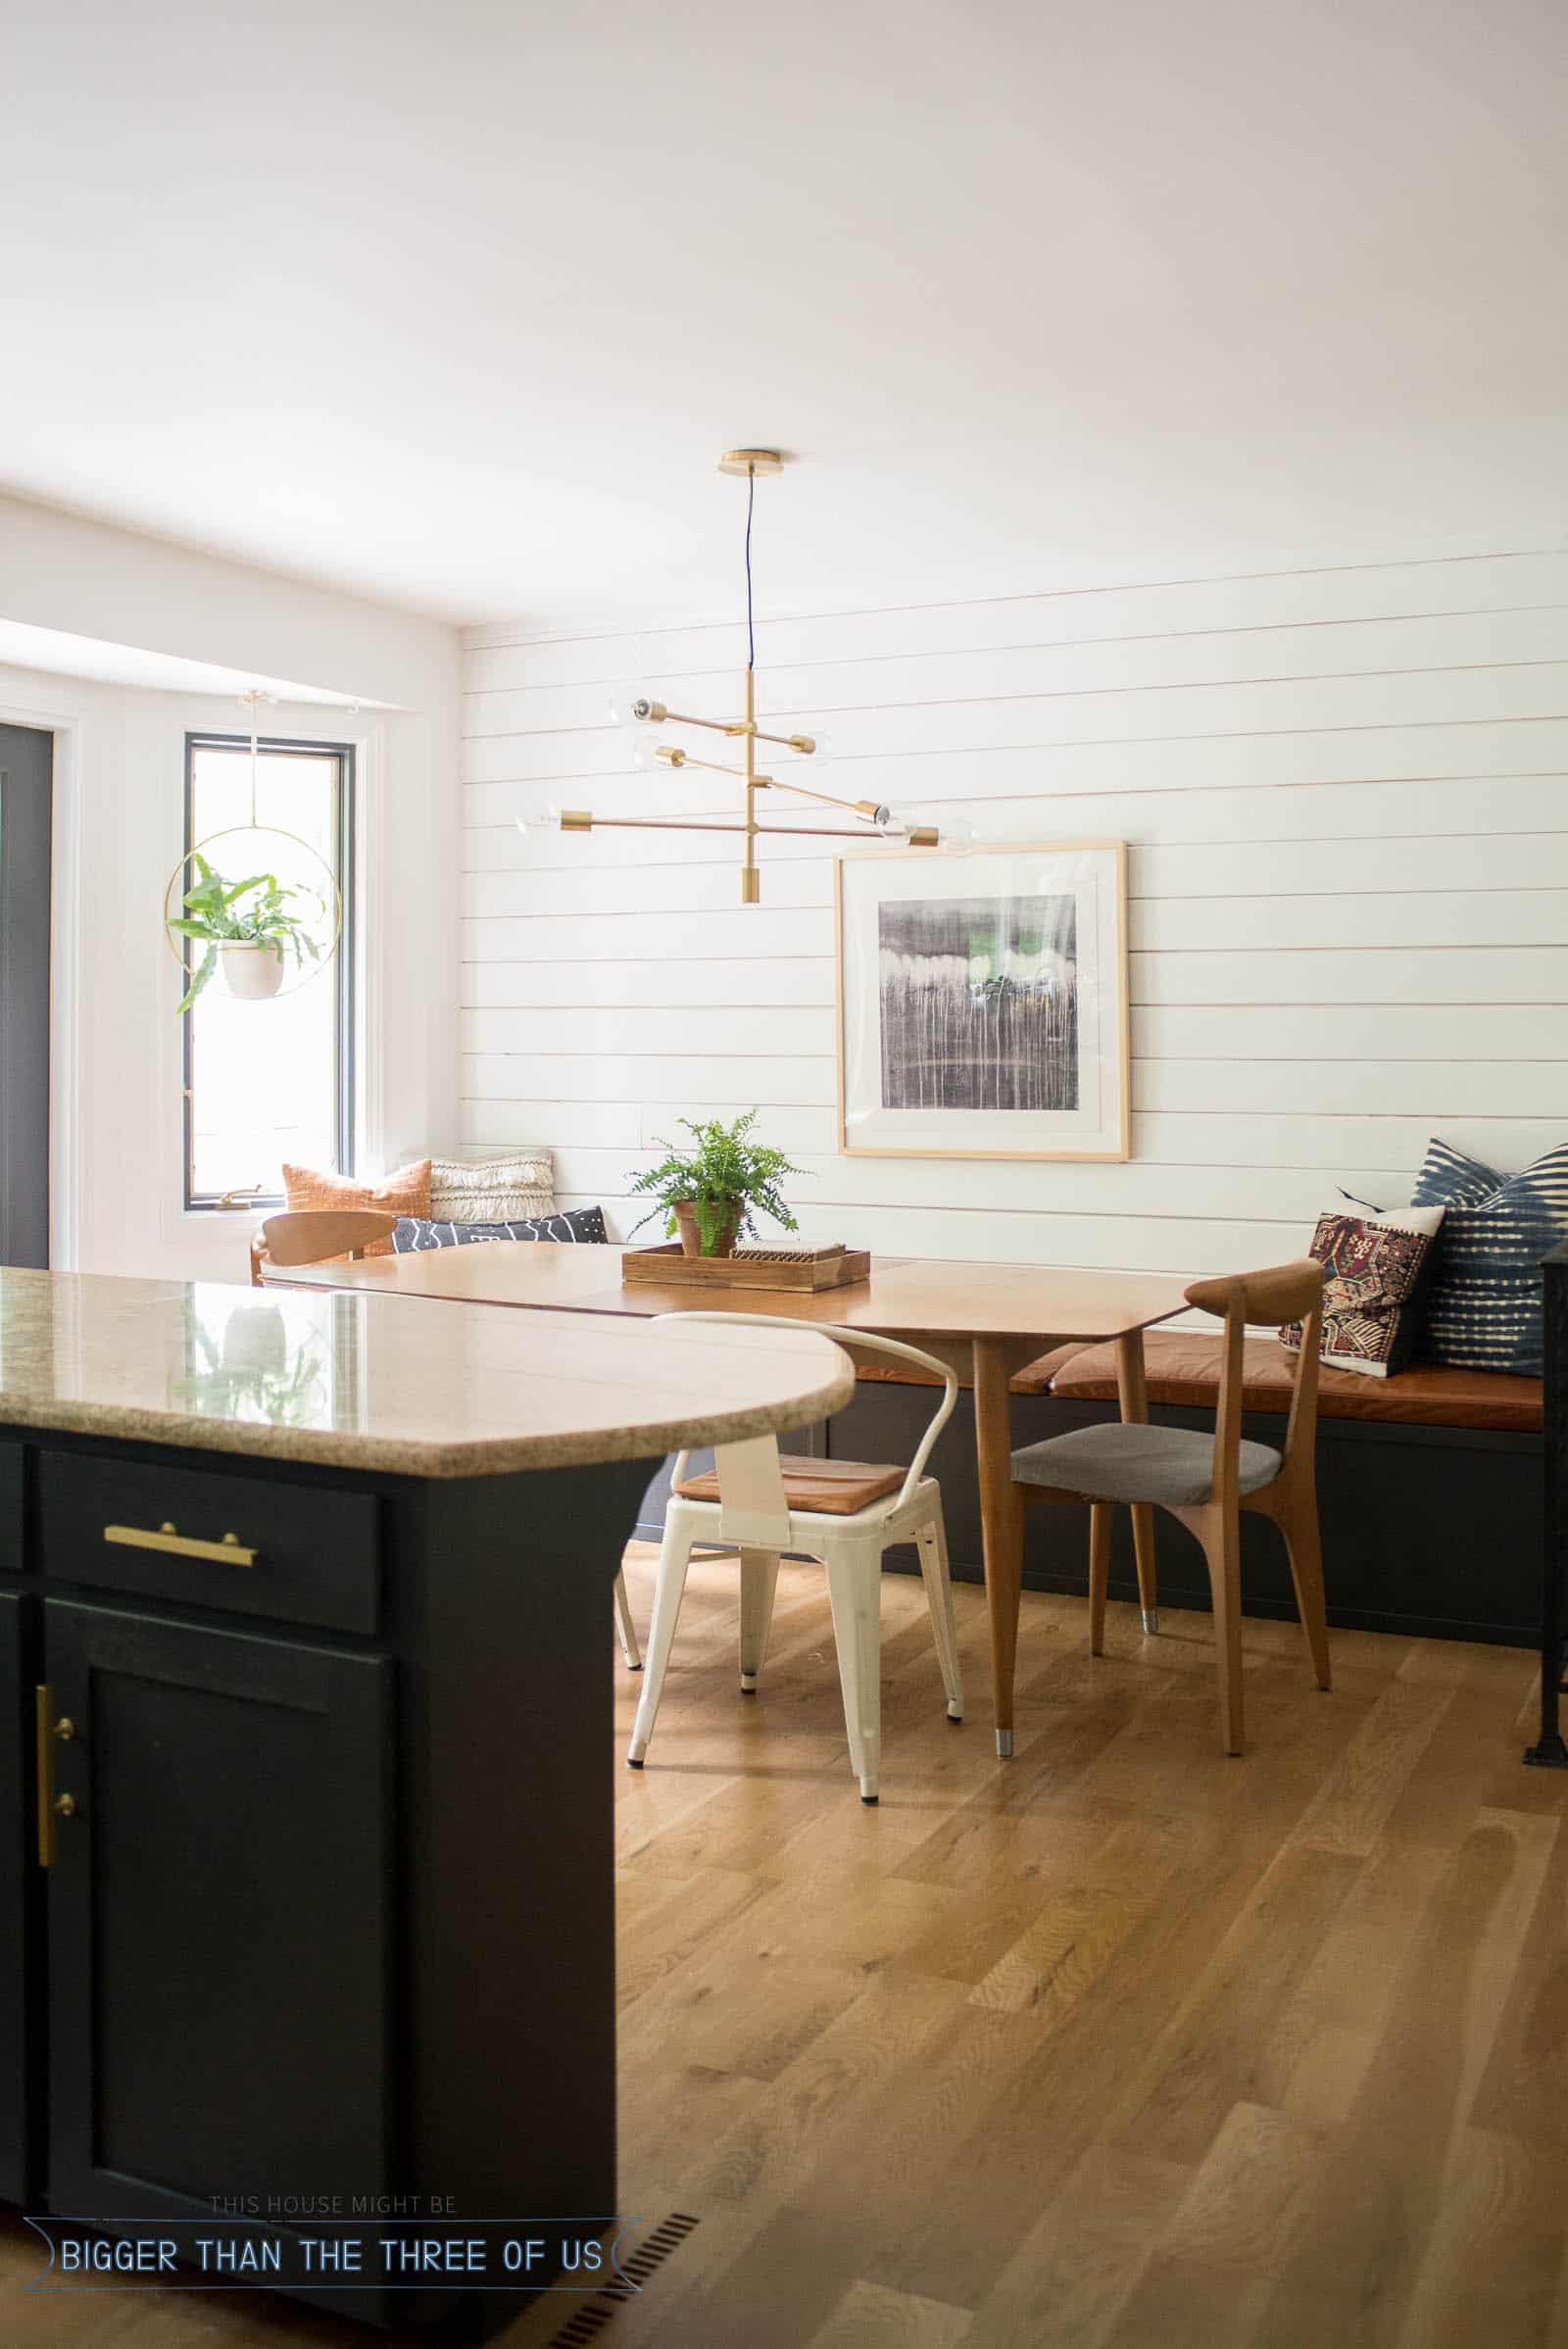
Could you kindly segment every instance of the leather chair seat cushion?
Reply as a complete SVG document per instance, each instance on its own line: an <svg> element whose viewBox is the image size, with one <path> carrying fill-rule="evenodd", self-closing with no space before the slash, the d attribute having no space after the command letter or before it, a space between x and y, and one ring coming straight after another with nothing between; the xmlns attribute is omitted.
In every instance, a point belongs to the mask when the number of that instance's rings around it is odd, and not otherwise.
<svg viewBox="0 0 1568 2349"><path fill-rule="evenodd" d="M1072 1431L1024 1448L1011 1455L1014 1482L1069 1492L1103 1500L1196 1506L1208 1500L1211 1494L1214 1440L1206 1433L1156 1425L1102 1423ZM1239 1491L1246 1495L1274 1481L1281 1467L1281 1454L1272 1447L1243 1439L1240 1445Z"/></svg>
<svg viewBox="0 0 1568 2349"><path fill-rule="evenodd" d="M1383 1380L1322 1367L1319 1376L1319 1417L1539 1434L1544 1414L1542 1380L1513 1374L1419 1365ZM1217 1395L1222 1343L1216 1334L1155 1329L1144 1339L1150 1404L1213 1408ZM1248 1411L1287 1412L1293 1392L1296 1358L1271 1339L1248 1339L1244 1348L1244 1402ZM1080 1400L1116 1398L1115 1348L1103 1346L1078 1349L1054 1372L1050 1389L1054 1396Z"/></svg>
<svg viewBox="0 0 1568 2349"><path fill-rule="evenodd" d="M896 1493L904 1483L906 1469L834 1459L793 1460L786 1454L781 1461L786 1501L791 1510L847 1517ZM679 1498L717 1503L720 1497L717 1474L711 1470L682 1479L673 1489Z"/></svg>

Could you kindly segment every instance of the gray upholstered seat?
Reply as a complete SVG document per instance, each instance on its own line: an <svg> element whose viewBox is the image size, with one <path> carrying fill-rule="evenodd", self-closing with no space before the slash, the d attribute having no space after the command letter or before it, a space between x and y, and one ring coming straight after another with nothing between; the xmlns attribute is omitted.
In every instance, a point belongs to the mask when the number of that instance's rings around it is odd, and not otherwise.
<svg viewBox="0 0 1568 2349"><path fill-rule="evenodd" d="M1081 1493L1085 1498L1126 1502L1155 1502L1175 1506L1202 1504L1210 1498L1214 1449L1213 1436L1167 1425L1094 1424L1027 1446L1011 1455L1014 1481ZM1239 1493L1250 1493L1272 1482L1282 1468L1281 1454L1269 1446L1244 1439L1240 1444Z"/></svg>

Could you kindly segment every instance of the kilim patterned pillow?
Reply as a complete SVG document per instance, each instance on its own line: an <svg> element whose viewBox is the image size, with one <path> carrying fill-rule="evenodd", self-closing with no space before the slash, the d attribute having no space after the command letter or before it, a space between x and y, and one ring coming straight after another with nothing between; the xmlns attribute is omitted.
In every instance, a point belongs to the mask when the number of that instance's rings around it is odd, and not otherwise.
<svg viewBox="0 0 1568 2349"><path fill-rule="evenodd" d="M1319 1217L1309 1251L1324 1267L1322 1362L1328 1366L1385 1378L1401 1369L1410 1356L1418 1328L1418 1304L1444 1210L1429 1208L1352 1214L1332 1209ZM1280 1330L1281 1345L1298 1351L1303 1330L1298 1322Z"/></svg>
<svg viewBox="0 0 1568 2349"><path fill-rule="evenodd" d="M1414 1192L1417 1203L1443 1202L1447 1209L1424 1319L1422 1353L1444 1364L1539 1376L1543 1370L1543 1287L1539 1260L1568 1234L1568 1144L1546 1152L1519 1174L1506 1175L1433 1138Z"/></svg>
<svg viewBox="0 0 1568 2349"><path fill-rule="evenodd" d="M477 1222L406 1217L397 1222L390 1241L396 1253L419 1252L442 1248L499 1242L548 1242L605 1245L608 1237L602 1209L597 1206L558 1212L546 1217Z"/></svg>

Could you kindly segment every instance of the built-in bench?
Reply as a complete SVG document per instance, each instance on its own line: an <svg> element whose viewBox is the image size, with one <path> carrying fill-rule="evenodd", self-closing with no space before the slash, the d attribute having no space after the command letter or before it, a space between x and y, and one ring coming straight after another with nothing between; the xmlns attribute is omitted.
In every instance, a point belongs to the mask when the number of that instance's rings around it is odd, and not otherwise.
<svg viewBox="0 0 1568 2349"><path fill-rule="evenodd" d="M1531 1645L1538 1640L1543 1533L1543 1384L1539 1379L1423 1366L1382 1381L1325 1368L1319 1378L1318 1486L1330 1621L1341 1626ZM1110 1347L1062 1346L1032 1364L1013 1381L1013 1429L1018 1445L1117 1415L1114 1358ZM1219 1341L1201 1332L1154 1330L1145 1339L1151 1416L1174 1426L1211 1428L1217 1392ZM898 1460L917 1438L924 1407L900 1379L861 1374L854 1402L824 1432L828 1452L844 1457ZM955 1575L978 1579L981 1542L971 1406L964 1395L932 1458L943 1488ZM1074 1591L1087 1590L1087 1509L1027 1512L1024 1581L1032 1589ZM1294 1618L1296 1609L1283 1550L1271 1525L1248 1516L1243 1522L1243 1604L1252 1614ZM1247 1435L1276 1444L1291 1393L1294 1360L1273 1339L1257 1339L1246 1348ZM1161 1603L1207 1608L1206 1577L1200 1549L1173 1519L1155 1512ZM1110 1588L1113 1598L1137 1601L1128 1514L1118 1510ZM914 1564L890 1551L890 1565Z"/></svg>

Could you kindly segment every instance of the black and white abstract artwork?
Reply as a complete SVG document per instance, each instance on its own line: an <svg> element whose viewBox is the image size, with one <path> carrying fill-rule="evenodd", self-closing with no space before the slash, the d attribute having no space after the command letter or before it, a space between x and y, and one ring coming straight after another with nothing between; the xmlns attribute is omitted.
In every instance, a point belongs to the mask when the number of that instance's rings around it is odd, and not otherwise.
<svg viewBox="0 0 1568 2349"><path fill-rule="evenodd" d="M883 902L877 908L881 1103L885 1109L1072 1113L1079 1107L1078 920L1076 896L1062 894L1017 898L953 897Z"/></svg>
<svg viewBox="0 0 1568 2349"><path fill-rule="evenodd" d="M1130 1149L1126 844L1095 841L880 852L839 859L837 870L839 1147L849 1154L918 1157L1124 1159Z"/></svg>

